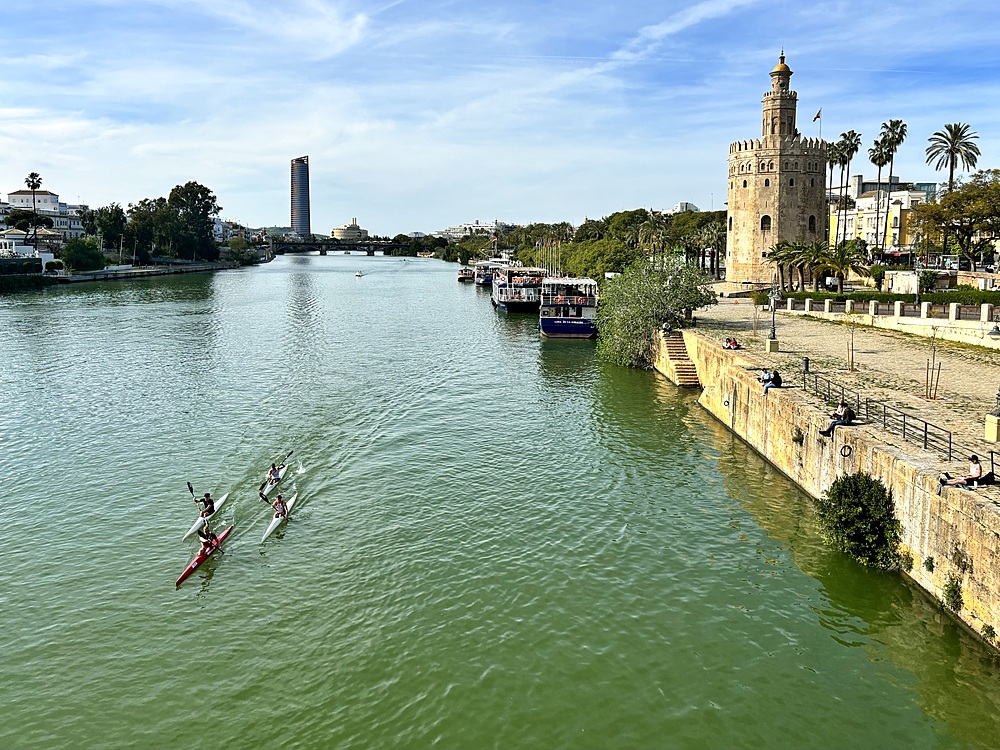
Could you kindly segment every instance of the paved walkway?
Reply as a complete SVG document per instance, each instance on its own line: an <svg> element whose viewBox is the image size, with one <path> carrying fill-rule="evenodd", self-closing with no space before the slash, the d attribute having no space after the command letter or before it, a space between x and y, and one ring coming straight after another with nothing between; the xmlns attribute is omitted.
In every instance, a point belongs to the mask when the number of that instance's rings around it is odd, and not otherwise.
<svg viewBox="0 0 1000 750"><path fill-rule="evenodd" d="M848 346L853 333L847 325L778 310L776 314L776 331L780 351L770 355L763 350L771 327L771 312L754 305L749 299L720 299L718 305L696 312L697 332L722 343L727 336L735 336L744 348L740 353L759 367L778 368L786 382L825 413L831 410L820 397L802 390L803 357L809 357L811 373L818 374L870 398L879 400L952 432L955 443L979 452L986 471L990 471L989 450L1000 451L1000 445L984 441L984 416L994 409L1000 384L1000 354L984 348L941 341L933 342L925 337L858 326L853 331L855 371L848 371ZM963 475L968 467L967 456L961 454L949 464L944 458L938 459L935 469ZM935 371L940 364L940 375L935 398L925 398L926 371L933 357ZM886 442L920 452L919 448L886 434ZM1000 471L1000 452L995 459Z"/></svg>

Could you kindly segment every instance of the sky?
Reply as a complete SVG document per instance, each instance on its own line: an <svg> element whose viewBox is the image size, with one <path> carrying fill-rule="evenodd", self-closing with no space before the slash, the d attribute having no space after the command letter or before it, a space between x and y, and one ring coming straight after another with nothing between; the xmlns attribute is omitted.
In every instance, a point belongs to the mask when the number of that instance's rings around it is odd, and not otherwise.
<svg viewBox="0 0 1000 750"><path fill-rule="evenodd" d="M725 208L729 143L760 136L761 101L782 48L798 95L798 127L803 135L834 139L850 128L862 134L863 148L851 169L875 177L866 156L884 121L902 118L909 132L897 155L895 173L910 182L946 180L925 163L926 138L949 122L967 122L979 136L980 168L1000 168L1000 3L981 0L862 4L837 0L725 0L597 2L590 0L388 0L382 3L332 0L74 0L59 4L19 2L5 5L0 40L0 195L22 188L31 171L65 202L100 206L168 195L173 186L195 180L215 192L223 217L251 226L289 225L290 159L310 156L312 232L322 234L354 220L375 235L433 231L464 222L569 222L574 225L630 208L668 209L685 200L705 210Z"/></svg>

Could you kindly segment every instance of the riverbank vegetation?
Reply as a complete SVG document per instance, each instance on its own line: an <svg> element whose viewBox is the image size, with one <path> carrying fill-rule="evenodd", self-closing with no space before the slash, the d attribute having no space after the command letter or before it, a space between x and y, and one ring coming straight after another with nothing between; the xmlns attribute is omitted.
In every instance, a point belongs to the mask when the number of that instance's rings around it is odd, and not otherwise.
<svg viewBox="0 0 1000 750"><path fill-rule="evenodd" d="M709 288L713 278L679 256L669 256L662 259L635 261L619 276L608 281L603 287L601 303L595 316L599 334L596 351L602 359L622 366L651 369L655 360L657 341L662 324L666 323L675 329L690 325L693 311L717 303L716 294Z"/></svg>
<svg viewBox="0 0 1000 750"><path fill-rule="evenodd" d="M826 494L818 502L818 515L823 537L834 547L853 557L863 565L885 569L898 569L901 561L899 549L902 535L902 525L896 517L892 494L881 481L864 472L860 471L853 474L843 475L834 480Z"/></svg>

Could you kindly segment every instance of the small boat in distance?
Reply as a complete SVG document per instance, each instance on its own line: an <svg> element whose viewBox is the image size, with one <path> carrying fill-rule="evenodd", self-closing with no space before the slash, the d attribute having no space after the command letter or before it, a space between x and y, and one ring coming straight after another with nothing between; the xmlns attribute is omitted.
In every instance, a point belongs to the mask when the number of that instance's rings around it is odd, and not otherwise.
<svg viewBox="0 0 1000 750"><path fill-rule="evenodd" d="M472 268L464 267L458 271L458 281L463 282L474 281L475 277L475 272Z"/></svg>
<svg viewBox="0 0 1000 750"><path fill-rule="evenodd" d="M355 276L359 278L363 276L363 274L360 270L355 273Z"/></svg>
<svg viewBox="0 0 1000 750"><path fill-rule="evenodd" d="M554 338L590 338L596 334L595 314L599 295L597 282L589 278L551 277L542 280L539 313L539 331L544 336Z"/></svg>

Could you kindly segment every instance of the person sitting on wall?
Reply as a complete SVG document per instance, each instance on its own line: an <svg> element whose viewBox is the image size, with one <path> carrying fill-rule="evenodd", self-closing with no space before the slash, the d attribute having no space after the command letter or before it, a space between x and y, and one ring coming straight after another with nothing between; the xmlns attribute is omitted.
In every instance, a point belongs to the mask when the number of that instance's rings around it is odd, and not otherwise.
<svg viewBox="0 0 1000 750"><path fill-rule="evenodd" d="M830 415L832 419L829 425L825 430L821 430L820 434L828 437L832 436L834 430L837 426L850 425L855 416L853 411L845 400L841 400L835 412Z"/></svg>
<svg viewBox="0 0 1000 750"><path fill-rule="evenodd" d="M730 349L736 350L741 348L740 344L739 344L735 338L734 338L730 340Z"/></svg>
<svg viewBox="0 0 1000 750"><path fill-rule="evenodd" d="M768 391L772 388L780 388L782 384L782 378L777 370L773 370L770 374L768 379L764 384L763 395L766 396Z"/></svg>
<svg viewBox="0 0 1000 750"><path fill-rule="evenodd" d="M945 471L939 478L939 485L937 494L941 495L941 491L944 486L962 486L968 488L969 486L976 485L983 475L982 467L977 455L973 454L969 459L970 462L968 475L960 477L952 477Z"/></svg>
<svg viewBox="0 0 1000 750"><path fill-rule="evenodd" d="M769 382L771 377L770 372L766 369L762 369L757 379L761 384L765 384Z"/></svg>
<svg viewBox="0 0 1000 750"><path fill-rule="evenodd" d="M668 336L672 334L673 329L669 322L664 322L661 329L664 336Z"/></svg>

